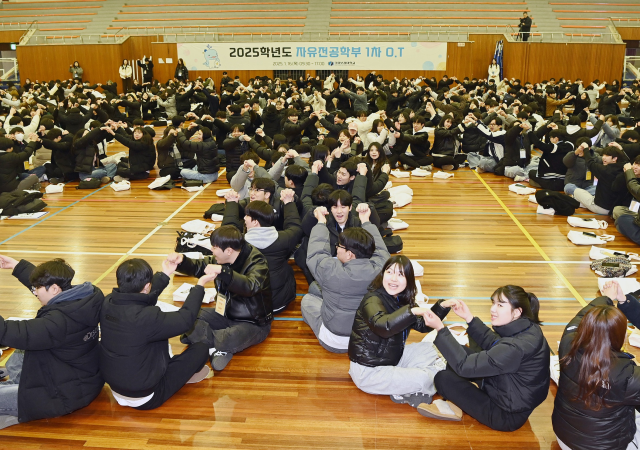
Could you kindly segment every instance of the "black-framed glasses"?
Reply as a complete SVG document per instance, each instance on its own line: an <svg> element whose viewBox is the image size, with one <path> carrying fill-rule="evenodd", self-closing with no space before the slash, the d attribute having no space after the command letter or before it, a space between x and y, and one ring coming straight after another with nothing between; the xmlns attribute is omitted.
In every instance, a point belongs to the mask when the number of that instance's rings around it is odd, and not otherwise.
<svg viewBox="0 0 640 450"><path fill-rule="evenodd" d="M338 243L336 243L336 249L338 248L342 248L343 250L348 251L348 249L344 246Z"/></svg>
<svg viewBox="0 0 640 450"><path fill-rule="evenodd" d="M261 191L263 191L264 193L265 189L251 188L249 190L250 193Z"/></svg>
<svg viewBox="0 0 640 450"><path fill-rule="evenodd" d="M37 293L36 292L38 288L37 287L33 287L32 285L31 290L32 294L35 296L37 296Z"/></svg>

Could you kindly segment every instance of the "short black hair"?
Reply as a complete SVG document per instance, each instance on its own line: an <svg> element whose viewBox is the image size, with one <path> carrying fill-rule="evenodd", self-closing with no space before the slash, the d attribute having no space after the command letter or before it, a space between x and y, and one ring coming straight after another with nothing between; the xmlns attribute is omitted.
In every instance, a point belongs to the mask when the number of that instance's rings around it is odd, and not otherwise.
<svg viewBox="0 0 640 450"><path fill-rule="evenodd" d="M285 171L285 177L293 183L297 187L303 185L307 178L308 174L307 170L303 167L296 164L294 164L287 167Z"/></svg>
<svg viewBox="0 0 640 450"><path fill-rule="evenodd" d="M617 158L618 162L622 162L623 159L626 159L622 151L612 146L608 146L603 149L603 156L605 155L610 156L613 158Z"/></svg>
<svg viewBox="0 0 640 450"><path fill-rule="evenodd" d="M71 282L76 272L71 267L64 259L57 258L39 265L32 271L29 277L29 281L33 288L45 287L46 289L55 284L63 291L67 290L71 288Z"/></svg>
<svg viewBox="0 0 640 450"><path fill-rule="evenodd" d="M243 124L233 124L231 127L230 131L232 132L236 131L243 132L245 131L245 128Z"/></svg>
<svg viewBox="0 0 640 450"><path fill-rule="evenodd" d="M121 293L140 293L148 283L151 283L153 276L153 270L149 264L144 260L139 258L135 258L123 262L117 269L116 276L118 288Z"/></svg>
<svg viewBox="0 0 640 450"><path fill-rule="evenodd" d="M273 198L275 192L276 186L275 182L271 179L267 178L255 178L251 183L251 187L256 189L263 190L270 193L270 198Z"/></svg>
<svg viewBox="0 0 640 450"><path fill-rule="evenodd" d="M590 138L585 136L586 137L582 137L576 140L575 144L575 148L577 148L583 144L584 143L588 144L588 148L592 147L591 146L591 140Z"/></svg>
<svg viewBox="0 0 640 450"><path fill-rule="evenodd" d="M45 138L50 140L54 140L57 138L62 136L62 130L61 130L57 128L52 128L54 129L49 130L45 136Z"/></svg>
<svg viewBox="0 0 640 450"><path fill-rule="evenodd" d="M216 247L224 251L228 248L239 252L242 248L244 241L242 233L233 225L224 225L214 230L210 236L210 240L213 247Z"/></svg>
<svg viewBox="0 0 640 450"><path fill-rule="evenodd" d="M320 183L317 187L313 189L311 196L313 204L316 206L325 206L325 207L329 205L329 198L331 194L334 190L333 186L327 183Z"/></svg>
<svg viewBox="0 0 640 450"><path fill-rule="evenodd" d="M244 153L240 156L240 161L242 165L245 161L250 160L254 161L257 166L260 162L260 158L258 154L251 150Z"/></svg>
<svg viewBox="0 0 640 450"><path fill-rule="evenodd" d="M338 206L338 201L341 206L345 206L348 207L352 206L353 198L351 194L345 190L337 189L332 192L329 196L328 201L328 206L331 207Z"/></svg>
<svg viewBox="0 0 640 450"><path fill-rule="evenodd" d="M350 251L355 255L356 259L371 258L375 250L375 241L372 235L364 229L359 227L351 227L346 229L338 236L338 241L341 246L345 247L346 250Z"/></svg>
<svg viewBox="0 0 640 450"><path fill-rule="evenodd" d="M354 176L357 175L357 165L356 161L352 158L343 162L340 166L340 168L344 168L348 171L350 176Z"/></svg>
<svg viewBox="0 0 640 450"><path fill-rule="evenodd" d="M266 202L262 201L253 201L246 205L245 210L245 215L251 216L251 219L258 221L261 227L267 227L272 226L276 218L276 215L273 209L273 207Z"/></svg>
<svg viewBox="0 0 640 450"><path fill-rule="evenodd" d="M347 117L345 113L341 111L340 111L336 113L334 117L336 117L344 121Z"/></svg>
<svg viewBox="0 0 640 450"><path fill-rule="evenodd" d="M549 138L561 138L565 135L564 134L562 131L558 130L552 130L549 134Z"/></svg>

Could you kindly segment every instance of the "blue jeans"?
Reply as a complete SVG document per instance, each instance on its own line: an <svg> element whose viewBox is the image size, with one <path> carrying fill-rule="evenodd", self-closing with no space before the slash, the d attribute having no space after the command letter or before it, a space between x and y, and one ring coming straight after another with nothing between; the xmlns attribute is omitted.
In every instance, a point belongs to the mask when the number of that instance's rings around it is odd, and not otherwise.
<svg viewBox="0 0 640 450"><path fill-rule="evenodd" d="M99 179L106 176L112 179L115 175L117 170L117 164L112 163L104 166L105 167L95 169L90 173L79 173L80 180L84 180L88 178L97 178Z"/></svg>
<svg viewBox="0 0 640 450"><path fill-rule="evenodd" d="M206 174L198 173L197 166L192 169L182 169L180 173L183 179L187 179L200 180L204 183L210 183L216 181L218 178L219 173Z"/></svg>
<svg viewBox="0 0 640 450"><path fill-rule="evenodd" d="M619 217L618 218L615 223L617 230L623 235L636 244L640 245L640 227L635 222L636 215L630 215L626 214Z"/></svg>
<svg viewBox="0 0 640 450"><path fill-rule="evenodd" d="M45 165L38 167L23 173L19 174L18 178L21 180L26 178L31 174L35 174L39 179L45 174L46 170Z"/></svg>
<svg viewBox="0 0 640 450"><path fill-rule="evenodd" d="M588 186L590 187L581 188L575 184L571 183L569 183L564 186L564 192L568 195L574 196L573 195L575 190L578 189L583 189L593 196L595 196L596 186L594 185Z"/></svg>

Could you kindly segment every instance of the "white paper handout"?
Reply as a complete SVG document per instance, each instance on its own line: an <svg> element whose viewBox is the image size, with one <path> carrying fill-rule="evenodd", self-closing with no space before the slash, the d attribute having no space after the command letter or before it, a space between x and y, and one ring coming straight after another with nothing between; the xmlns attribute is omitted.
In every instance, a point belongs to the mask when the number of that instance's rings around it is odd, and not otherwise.
<svg viewBox="0 0 640 450"><path fill-rule="evenodd" d="M184 302L188 296L190 291L195 285L188 283L183 283L173 294L173 302ZM203 299L203 303L207 304L212 302L215 298L217 292L215 288L205 288L205 294Z"/></svg>
<svg viewBox="0 0 640 450"><path fill-rule="evenodd" d="M601 292L605 284L610 281L614 281L618 282L622 290L625 295L636 291L640 289L640 283L634 278L598 278L598 286Z"/></svg>

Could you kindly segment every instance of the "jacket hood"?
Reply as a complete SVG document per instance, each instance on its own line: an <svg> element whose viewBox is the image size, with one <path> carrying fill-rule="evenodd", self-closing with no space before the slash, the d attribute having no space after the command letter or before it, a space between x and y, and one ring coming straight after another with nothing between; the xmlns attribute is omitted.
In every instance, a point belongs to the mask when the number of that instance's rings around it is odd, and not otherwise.
<svg viewBox="0 0 640 450"><path fill-rule="evenodd" d="M274 226L269 227L258 227L249 229L245 235L245 240L257 248L261 250L265 249L271 245L276 241L278 237L278 233Z"/></svg>
<svg viewBox="0 0 640 450"><path fill-rule="evenodd" d="M149 294L139 293L124 293L120 292L118 288L114 288L111 294L107 297L109 301L117 305L136 304L143 306L152 306L156 305L158 298L159 293L155 291L150 292Z"/></svg>
<svg viewBox="0 0 640 450"><path fill-rule="evenodd" d="M81 285L77 285L53 298L48 304L42 307L40 311L46 311L52 309L58 310L75 321L87 326L94 326L98 323L101 307L104 300L104 296L101 290L93 285L89 282L86 282Z"/></svg>
<svg viewBox="0 0 640 450"><path fill-rule="evenodd" d="M574 134L579 131L582 127L579 125L567 125L566 128L566 132L569 134Z"/></svg>
<svg viewBox="0 0 640 450"><path fill-rule="evenodd" d="M493 327L495 332L499 334L502 337L508 337L513 336L522 332L531 327L533 323L530 319L526 318L520 318L505 325Z"/></svg>

